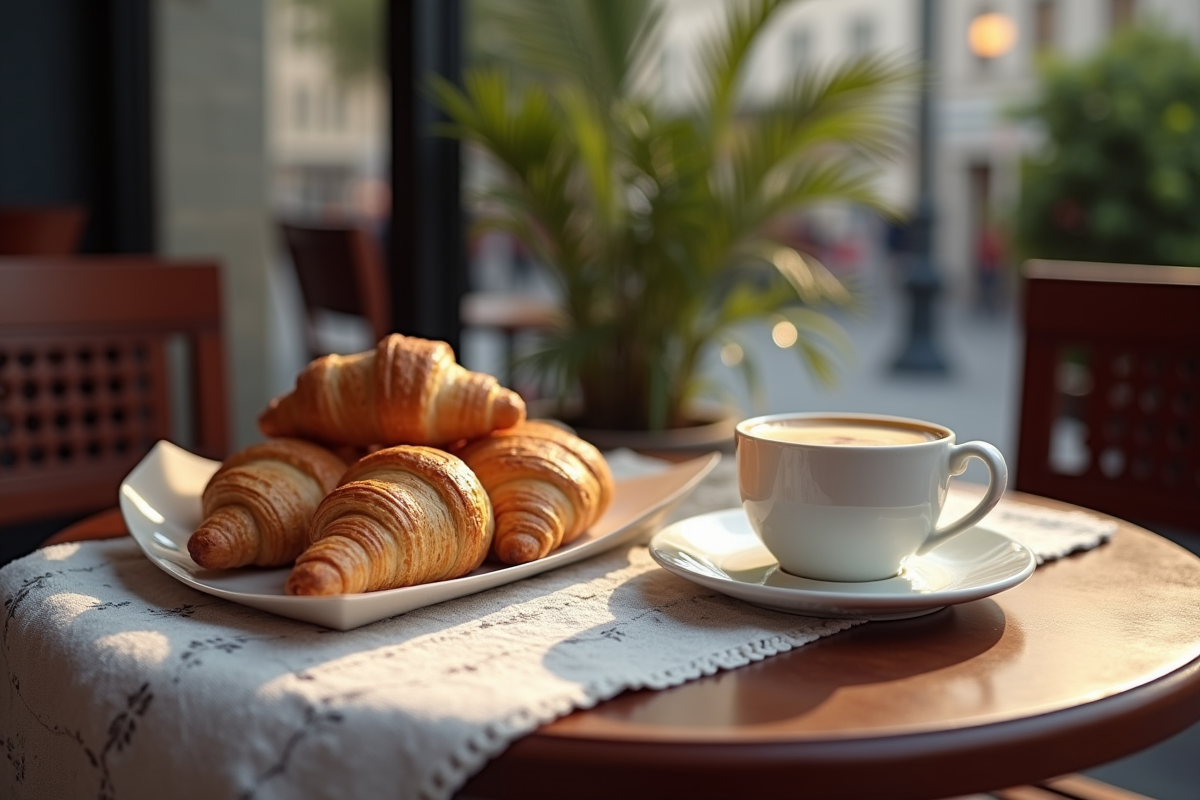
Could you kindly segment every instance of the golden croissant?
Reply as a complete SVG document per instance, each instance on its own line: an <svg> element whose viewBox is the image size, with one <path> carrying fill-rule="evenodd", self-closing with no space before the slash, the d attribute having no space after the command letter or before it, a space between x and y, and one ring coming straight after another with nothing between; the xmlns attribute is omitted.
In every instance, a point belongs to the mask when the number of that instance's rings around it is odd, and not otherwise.
<svg viewBox="0 0 1200 800"><path fill-rule="evenodd" d="M243 449L226 460L210 480L202 494L203 521L188 540L188 550L193 560L203 568L224 569L248 565L277 566L291 563L307 546L310 519L322 499L335 488L347 464L333 453L313 443L291 439L275 439Z"/></svg>
<svg viewBox="0 0 1200 800"><path fill-rule="evenodd" d="M266 436L298 436L336 445L359 446L409 444L442 445L483 435L493 430L517 424L526 416L524 403L517 393L499 386L494 377L465 369L456 363L452 349L446 343L392 334L381 340L373 350L348 356L330 355L315 359L299 374L294 391L272 401L259 418L259 428Z"/></svg>
<svg viewBox="0 0 1200 800"><path fill-rule="evenodd" d="M492 502L496 519L496 530L492 549L495 556L504 563L518 564L541 558L560 546L573 540L589 528L606 510L614 494L613 478L605 460L593 445L550 423L526 422L464 445L455 451L479 477Z"/></svg>
<svg viewBox="0 0 1200 800"><path fill-rule="evenodd" d="M492 540L494 521L489 498L476 476L460 459L436 448L417 446L397 446L372 453L351 466L342 479L342 484L326 497L313 516L309 532L311 545L299 556L284 588L289 595L327 595L381 590L456 578L472 571L484 561Z"/></svg>

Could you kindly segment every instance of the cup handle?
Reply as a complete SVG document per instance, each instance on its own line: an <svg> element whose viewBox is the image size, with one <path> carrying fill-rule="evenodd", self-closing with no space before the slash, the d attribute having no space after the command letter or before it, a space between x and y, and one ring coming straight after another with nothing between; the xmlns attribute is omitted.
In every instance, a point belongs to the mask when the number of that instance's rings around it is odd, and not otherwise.
<svg viewBox="0 0 1200 800"><path fill-rule="evenodd" d="M1007 466L1000 451L992 445L981 441L973 441L951 446L949 455L949 472L952 477L965 471L967 462L971 458L979 458L989 470L989 483L983 498L972 510L956 521L944 527L935 529L917 551L917 555L924 555L950 538L977 524L1000 500L1007 486L1008 473Z"/></svg>

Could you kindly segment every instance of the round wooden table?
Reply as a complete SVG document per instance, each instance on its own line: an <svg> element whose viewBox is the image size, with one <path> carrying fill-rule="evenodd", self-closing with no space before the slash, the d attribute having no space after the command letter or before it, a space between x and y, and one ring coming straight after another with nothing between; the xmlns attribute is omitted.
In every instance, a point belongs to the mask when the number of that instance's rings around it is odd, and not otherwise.
<svg viewBox="0 0 1200 800"><path fill-rule="evenodd" d="M1200 721L1200 560L1171 542L1123 521L1111 544L1040 567L1026 583L1002 594L912 620L869 623L759 663L661 691L630 692L589 710L573 713L516 742L466 784L464 797L507 798L726 798L773 791L832 800L927 800L1033 782L1126 756ZM1014 498L1056 508L1072 507L1019 493ZM120 517L109 517L109 526L120 533Z"/></svg>

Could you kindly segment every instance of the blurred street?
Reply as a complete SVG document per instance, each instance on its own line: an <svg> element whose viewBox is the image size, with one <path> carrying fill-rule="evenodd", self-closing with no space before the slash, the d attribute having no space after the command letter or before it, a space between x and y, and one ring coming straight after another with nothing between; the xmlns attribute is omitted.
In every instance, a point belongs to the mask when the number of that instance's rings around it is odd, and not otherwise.
<svg viewBox="0 0 1200 800"><path fill-rule="evenodd" d="M1015 464L1022 351L1019 324L1012 306L994 316L982 316L971 308L968 300L947 294L939 305L937 340L951 371L942 378L893 373L890 366L908 336L908 301L892 280L880 270L866 277L864 309L856 314L838 314L836 318L853 342L853 349L842 362L835 386L824 387L807 372L796 353L774 346L767 325L745 331L753 346L747 354L756 364L762 378L765 397L761 412L752 404L739 375L713 358L707 374L734 392L748 413L779 413L791 411L847 411L877 413L924 419L944 424L955 431L960 442L979 438L995 445ZM965 477L983 483L986 473L976 463Z"/></svg>

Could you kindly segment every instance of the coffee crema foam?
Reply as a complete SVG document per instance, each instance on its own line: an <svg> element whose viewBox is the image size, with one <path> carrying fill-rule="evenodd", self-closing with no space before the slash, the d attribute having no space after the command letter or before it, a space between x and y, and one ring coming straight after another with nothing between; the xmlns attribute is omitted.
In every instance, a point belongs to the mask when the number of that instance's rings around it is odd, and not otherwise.
<svg viewBox="0 0 1200 800"><path fill-rule="evenodd" d="M881 423L828 421L815 420L809 421L796 420L759 424L749 431L754 437L776 441L807 444L847 446L888 446L923 443L942 438L933 432L919 428L894 426Z"/></svg>

